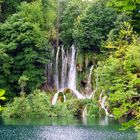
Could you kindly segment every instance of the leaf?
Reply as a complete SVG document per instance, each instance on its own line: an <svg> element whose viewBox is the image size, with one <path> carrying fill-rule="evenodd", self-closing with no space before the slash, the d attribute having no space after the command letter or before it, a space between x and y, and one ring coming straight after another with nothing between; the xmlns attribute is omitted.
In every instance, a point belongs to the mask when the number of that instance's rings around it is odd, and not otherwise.
<svg viewBox="0 0 140 140"><path fill-rule="evenodd" d="M0 90L0 97L4 95L5 94L5 90L1 89Z"/></svg>
<svg viewBox="0 0 140 140"><path fill-rule="evenodd" d="M6 100L6 98L4 97L0 97L0 100Z"/></svg>
<svg viewBox="0 0 140 140"><path fill-rule="evenodd" d="M137 78L135 81L136 84L140 84L140 78Z"/></svg>

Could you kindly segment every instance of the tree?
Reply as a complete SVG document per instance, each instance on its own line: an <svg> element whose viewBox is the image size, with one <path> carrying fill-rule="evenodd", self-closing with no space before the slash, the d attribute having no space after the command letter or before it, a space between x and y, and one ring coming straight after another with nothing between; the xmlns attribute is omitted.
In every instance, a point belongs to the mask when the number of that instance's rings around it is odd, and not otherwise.
<svg viewBox="0 0 140 140"><path fill-rule="evenodd" d="M48 61L50 58L50 50L48 44L48 42L46 36L42 30L41 28L43 20L41 9L39 6L39 3L35 3L31 5L32 4L23 3L19 12L10 17L4 24L1 24L0 37L1 38L0 53L2 54L1 61L2 62L0 68L1 73L0 78L0 85L1 87L5 87L10 91L14 93L18 93L20 88L18 84L18 80L22 77L24 76L29 78L28 82L27 80L27 85L25 91L29 93L31 91L39 87L44 81L45 80L44 75L45 65ZM35 10L38 13L34 14ZM32 10L30 9L29 11L29 5Z"/></svg>
<svg viewBox="0 0 140 140"><path fill-rule="evenodd" d="M18 10L18 6L19 6L21 2L31 2L35 0L0 0L0 22L3 22L8 16L13 14L14 13Z"/></svg>
<svg viewBox="0 0 140 140"><path fill-rule="evenodd" d="M119 33L119 35L116 41L114 42L110 42L107 47L108 48L114 48L114 50L107 60L103 62L98 63L99 83L99 88L100 90L104 90L109 99L110 107L110 111L112 111L114 115L117 119L123 117L130 117L132 118L129 122L124 125L128 127L132 126L138 129L140 128L139 122L140 120L139 112L140 114L140 76L139 78L140 67L139 61L140 55L140 49L139 40L137 36L133 31L129 23L124 23Z"/></svg>
<svg viewBox="0 0 140 140"><path fill-rule="evenodd" d="M94 3L87 9L85 15L84 13L82 17L80 17L79 22L78 21L76 27L75 25L74 36L73 34L76 43L81 50L91 50L97 52L99 52L100 51L101 43L107 39L107 36L109 32L113 27L114 29L114 22L116 18L117 14L116 13L113 9L106 7L106 2L105 0L101 0L100 2Z"/></svg>
<svg viewBox="0 0 140 140"><path fill-rule="evenodd" d="M117 11L119 13L125 13L130 16L131 16L131 21L130 21L132 25L134 28L134 30L138 32L139 34L140 32L140 16L139 12L140 8L140 4L139 0L109 0L107 5L110 7L111 7Z"/></svg>
<svg viewBox="0 0 140 140"><path fill-rule="evenodd" d="M82 0L70 0L65 2L67 2L67 4L65 8L64 6L64 10L62 14L61 21L60 36L62 43L66 46L70 46L74 43L73 32L75 24L75 23L78 19L79 17L82 13L82 11L83 13L86 6Z"/></svg>

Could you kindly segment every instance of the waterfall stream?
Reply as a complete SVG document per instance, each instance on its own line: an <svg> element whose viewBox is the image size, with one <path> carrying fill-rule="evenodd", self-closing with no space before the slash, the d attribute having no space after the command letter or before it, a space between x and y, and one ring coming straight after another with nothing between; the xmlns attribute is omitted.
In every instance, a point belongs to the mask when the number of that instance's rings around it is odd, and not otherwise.
<svg viewBox="0 0 140 140"><path fill-rule="evenodd" d="M68 87L66 88L76 89L76 50L73 44L71 48L70 47L70 52L64 50L63 45L62 47L58 47L57 49L55 61L55 71L54 80L56 89L58 90ZM50 79L49 77L48 81ZM61 72L60 70L61 67ZM60 57L61 55L61 59ZM48 73L50 73L49 71Z"/></svg>
<svg viewBox="0 0 140 140"><path fill-rule="evenodd" d="M88 97L82 94L77 90L76 85L76 80L77 76L76 71L76 55L77 57L76 49L74 45L72 45L70 49L65 49L63 46L56 49L56 53L53 52L53 54L57 54L55 56L55 62L51 62L49 65L48 74L53 73L52 68L49 68L54 66L54 80L52 84L52 81L47 82L50 83L57 89L57 91L52 100L52 104L55 105L57 101L57 99L59 95L59 93L63 93L64 94L65 89L69 89L73 94L74 95L79 99L89 98L89 95ZM88 88L92 89L91 80L92 73L93 69L93 66L91 66L88 77L87 84ZM48 80L50 80L51 79L50 74ZM90 93L88 94L91 94L91 90ZM52 64L53 63L55 64Z"/></svg>
<svg viewBox="0 0 140 140"><path fill-rule="evenodd" d="M51 103L52 101L52 105L54 105L56 104L60 93L62 94L64 103L66 101L66 97L64 93L65 93L66 89L67 89L78 99L86 99L84 98L90 99L92 98L96 91L98 86L97 84L98 82L98 73L97 71L96 84L95 90L92 89L92 74L94 66L92 65L90 68L89 73L87 77L87 81L84 94L82 94L77 90L76 85L77 76L76 71L76 55L77 57L76 49L74 45L72 45L70 49L64 49L64 47L58 47L56 51L57 52L52 51L52 55L55 55L55 62L53 59L47 66L47 74L48 82L46 82L50 85L52 85L52 88L56 89L57 91L53 97ZM99 101L102 108L103 109L104 109L106 116L114 117L113 115L109 114L108 109L105 105L106 99L108 97L104 96L102 98L103 92L101 92ZM86 106L83 112L83 119L86 115ZM53 79L52 77L54 74L54 80L51 79Z"/></svg>
<svg viewBox="0 0 140 140"><path fill-rule="evenodd" d="M58 47L57 50L56 56L56 60L55 73L54 82L55 80L55 85L58 91L59 89L59 69L58 69L59 55L60 47Z"/></svg>
<svg viewBox="0 0 140 140"><path fill-rule="evenodd" d="M72 45L71 50L70 63L70 67L68 81L68 88L75 89L76 89L76 50L74 46L75 45Z"/></svg>

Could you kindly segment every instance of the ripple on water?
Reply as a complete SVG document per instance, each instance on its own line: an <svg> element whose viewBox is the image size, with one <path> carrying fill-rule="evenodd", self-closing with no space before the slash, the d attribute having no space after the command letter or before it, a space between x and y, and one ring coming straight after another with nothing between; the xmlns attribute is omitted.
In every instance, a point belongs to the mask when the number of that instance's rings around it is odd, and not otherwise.
<svg viewBox="0 0 140 140"><path fill-rule="evenodd" d="M91 127L73 126L0 126L0 140L136 140L137 138L136 134L132 132L116 131L110 130L112 131L105 130L101 130L94 128L96 127Z"/></svg>

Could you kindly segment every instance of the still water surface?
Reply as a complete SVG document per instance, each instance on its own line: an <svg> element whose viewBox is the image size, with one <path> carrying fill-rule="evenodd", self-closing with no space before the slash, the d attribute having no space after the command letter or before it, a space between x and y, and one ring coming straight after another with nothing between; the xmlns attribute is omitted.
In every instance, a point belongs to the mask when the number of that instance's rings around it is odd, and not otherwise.
<svg viewBox="0 0 140 140"><path fill-rule="evenodd" d="M0 140L137 140L137 134L132 129L125 131L121 131L119 130L121 127L119 123L111 118L104 117L106 118L90 118L82 120L81 120L74 118L55 118L35 119L25 119L27 120L21 119L5 119L0 121Z"/></svg>

